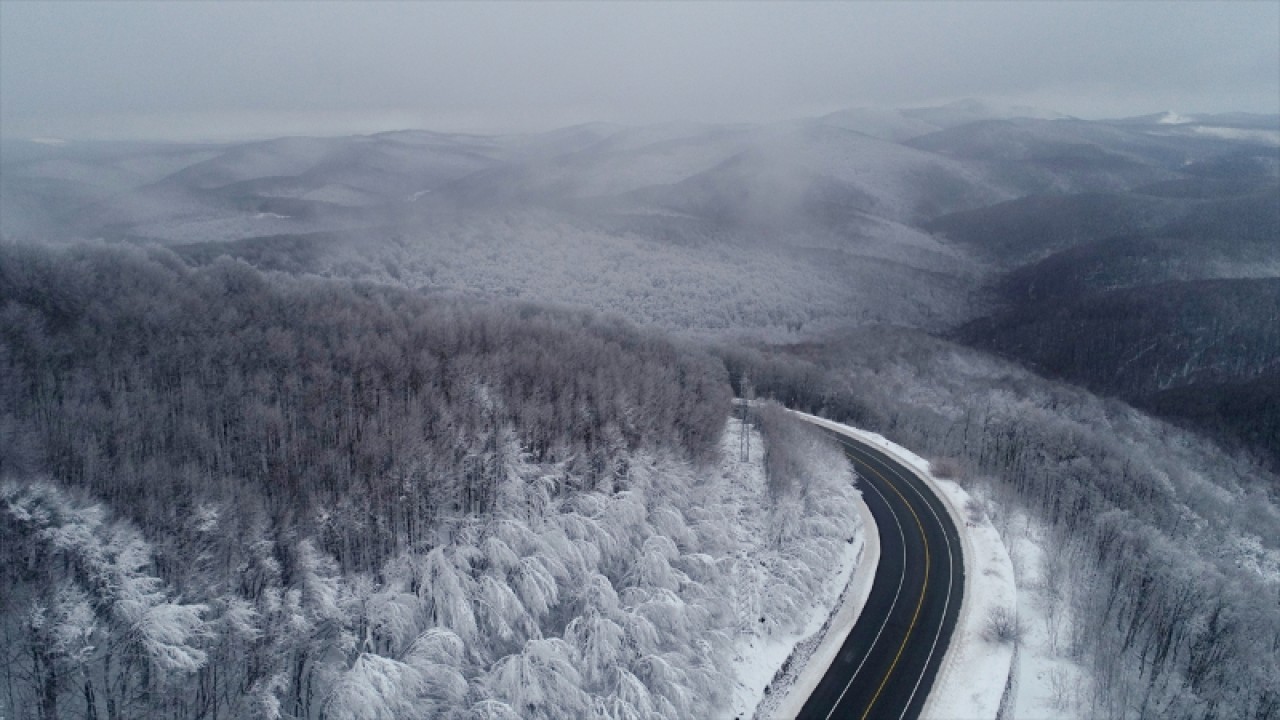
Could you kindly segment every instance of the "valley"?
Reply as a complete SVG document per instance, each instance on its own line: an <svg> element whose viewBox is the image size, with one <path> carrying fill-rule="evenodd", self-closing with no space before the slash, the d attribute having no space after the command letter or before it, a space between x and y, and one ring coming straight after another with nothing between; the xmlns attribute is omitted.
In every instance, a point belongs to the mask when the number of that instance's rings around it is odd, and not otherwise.
<svg viewBox="0 0 1280 720"><path fill-rule="evenodd" d="M480 135L416 130L230 143L37 142L5 137L0 155L0 527L4 534L5 717L118 716L155 717L725 717L746 712L771 675L743 653L801 643L836 602L863 540L855 509L869 490L830 440L802 430L771 405L745 427L730 400L754 395L883 435L945 466L975 499L971 511L1015 538L1014 516L1062 553L1029 573L1053 630L1059 659L1088 680L1066 711L1081 717L1274 717L1280 710L1280 621L1274 602L1280 567L1280 117L1237 113L1094 120L968 101L943 106L839 112L769 123L584 124L542 133ZM856 473L891 470L863 452ZM909 692L899 699L910 718L926 705Z"/></svg>

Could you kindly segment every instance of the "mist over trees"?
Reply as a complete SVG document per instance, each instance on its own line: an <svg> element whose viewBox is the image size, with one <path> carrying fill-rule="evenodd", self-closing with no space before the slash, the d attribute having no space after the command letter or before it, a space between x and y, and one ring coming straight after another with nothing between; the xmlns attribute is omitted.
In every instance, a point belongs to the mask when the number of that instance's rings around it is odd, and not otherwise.
<svg viewBox="0 0 1280 720"><path fill-rule="evenodd" d="M1095 122L1048 113L1019 118L970 102L904 111L852 111L765 125L587 125L534 135L488 136L409 131L343 138L287 138L229 145L5 142L0 182L0 509L5 717L702 717L723 704L732 640L750 631L785 632L848 541L851 491L840 457L766 404L750 428L725 417L744 376L781 404L853 422L953 464L1001 525L1000 508L1026 508L1053 529L1060 609L1081 620L1062 644L1095 678L1088 710L1097 717L1277 717L1275 579L1280 573L1275 456L1280 424L1275 326L1280 126L1274 116L1155 116ZM759 466L731 461L742 438L765 450ZM1126 402L1206 434L1210 440L1135 412ZM1028 369L1106 396L1035 377Z"/></svg>

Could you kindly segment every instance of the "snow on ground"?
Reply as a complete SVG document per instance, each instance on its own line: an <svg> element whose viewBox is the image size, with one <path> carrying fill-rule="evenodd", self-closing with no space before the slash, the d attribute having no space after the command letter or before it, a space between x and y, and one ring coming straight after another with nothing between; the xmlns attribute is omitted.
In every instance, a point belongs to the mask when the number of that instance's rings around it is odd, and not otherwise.
<svg viewBox="0 0 1280 720"><path fill-rule="evenodd" d="M996 524L1008 525L1004 535L1009 545L1018 587L1018 615L1022 630L1022 639L1015 658L1009 706L1016 720L1068 720L1085 715L1081 701L1090 695L1087 691L1089 680L1082 668L1068 656L1071 618L1066 588L1061 587L1066 568L1055 567L1055 558L1045 553L1049 538L1045 527L1022 512Z"/></svg>
<svg viewBox="0 0 1280 720"><path fill-rule="evenodd" d="M1183 116L1171 110L1165 112L1157 121L1158 124L1166 125L1191 123L1194 119Z"/></svg>
<svg viewBox="0 0 1280 720"><path fill-rule="evenodd" d="M768 717L789 718L797 716L805 703L837 656L845 640L859 618L871 590L880 554L878 528L866 504L859 501L859 513L862 520L864 547L855 569L837 606L830 616L830 621L808 641L812 645L815 641L818 645L801 665L801 658L793 658L792 665L800 664L800 670L789 685L775 686L773 693L779 693L781 698ZM759 709L756 716L761 717ZM768 704L762 703L761 709Z"/></svg>
<svg viewBox="0 0 1280 720"><path fill-rule="evenodd" d="M796 632L781 632L771 627L751 627L751 631L738 636L731 673L735 678L732 703L722 714L722 718L767 717L792 717L796 712L788 709L777 715L769 709L794 681L795 674L790 668L803 666L810 655L816 660L826 653L834 654L852 626L869 590L878 558L878 538L873 547L863 543L866 536L876 537L875 527L864 504L858 500L864 526L851 519L850 541L846 544L835 569L819 592L814 595ZM763 447L759 432L751 431L751 461L745 462L738 460L737 448L726 448L722 475L726 481L724 496L726 507L736 504L745 508L767 507L768 503L762 459ZM744 536L758 538L762 547L769 532L762 522L764 515L757 511L737 513ZM732 419L727 437L736 439L741 431L741 422ZM850 475L847 466L820 468L823 473ZM827 649L825 637L839 634L834 650ZM759 547L760 552L747 552L749 556L761 556L766 551ZM841 612L831 622L833 607ZM853 619L847 618L852 607ZM833 453L832 458L843 459Z"/></svg>
<svg viewBox="0 0 1280 720"><path fill-rule="evenodd" d="M970 495L953 481L937 478L931 474L928 461L879 435L802 413L795 413L811 422L868 443L884 451L918 473L942 498L961 536L965 569L965 594L953 637L921 717L947 720L996 718L1010 677L1015 646L988 641L984 633L991 613L998 608L1016 611L1018 600L1013 564L1000 534L984 513L969 513Z"/></svg>
<svg viewBox="0 0 1280 720"><path fill-rule="evenodd" d="M1196 133L1213 137L1234 140L1280 145L1280 131L1264 129L1253 129L1207 126L1193 126L1192 130Z"/></svg>

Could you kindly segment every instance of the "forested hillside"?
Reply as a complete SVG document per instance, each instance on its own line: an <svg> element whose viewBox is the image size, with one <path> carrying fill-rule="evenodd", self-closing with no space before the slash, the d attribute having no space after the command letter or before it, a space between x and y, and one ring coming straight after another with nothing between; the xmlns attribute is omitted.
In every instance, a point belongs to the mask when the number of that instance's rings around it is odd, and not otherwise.
<svg viewBox="0 0 1280 720"><path fill-rule="evenodd" d="M400 290L264 274L227 259L193 270L171 253L88 246L56 251L27 247L0 247L0 350L3 354L0 514L5 717L218 718L702 716L723 705L732 679L727 661L742 628L791 628L853 530L829 519L851 515L848 475L791 463L767 503L737 509L721 454L730 394L724 367L707 355L621 323L567 311L427 298ZM725 523L725 508L784 526L777 532L750 538ZM818 562L794 566L795 553Z"/></svg>
<svg viewBox="0 0 1280 720"><path fill-rule="evenodd" d="M15 247L3 252L6 365L4 392L9 421L27 426L15 450L30 466L3 467L12 473L38 468L131 510L140 523L172 530L187 519L182 493L169 498L156 487L200 483L206 498L237 499L272 515L330 513L341 535L329 547L344 568L369 569L387 558L399 542L418 542L415 526L444 512L482 513L490 509L512 442L538 462L560 462L587 487L608 486L615 471L606 460L620 450L667 449L703 461L716 449L727 405L727 384L712 361L622 325L593 321L586 315L524 307L470 305L418 297L401 291L265 276L229 260L195 272L164 251L148 253L85 248L58 253ZM384 518L387 526L360 532L346 521L348 512L357 523L368 514Z"/></svg>
<svg viewBox="0 0 1280 720"><path fill-rule="evenodd" d="M1072 228L1057 212L1037 213L988 230L989 239L975 226L950 226L969 242L988 242L1032 252L1039 248L1056 252L1004 274L996 283L997 312L963 326L956 335L968 343L1020 360L1044 375L1076 382L1104 394L1116 396L1210 434L1232 447L1246 448L1280 468L1280 400L1273 377L1280 367L1280 340L1275 316L1280 305L1280 204L1274 179L1242 178L1223 198L1184 200L1167 208L1159 225L1128 222L1088 207L1093 199L1067 197L1060 201L1096 226L1055 237L1047 227ZM1137 193L1111 200L1131 204L1144 195Z"/></svg>
<svg viewBox="0 0 1280 720"><path fill-rule="evenodd" d="M754 431L800 445L790 430L726 424L731 388L746 376L767 397L884 433L914 450L956 460L991 510L1024 508L1057 532L1059 598L1081 621L1067 651L1095 680L1088 707L1095 717L1277 717L1277 631L1280 302L1280 116L1154 116L1098 121L964 103L899 111L853 110L766 124L583 125L530 135L471 135L416 131L219 144L39 143L6 139L0 170L0 465L5 561L6 702L31 716L320 717L416 713L480 717L703 716L724 706L730 628L782 628L847 542L848 478L809 468L812 485L785 479L798 465L773 445L763 486L746 488L724 447Z"/></svg>
<svg viewBox="0 0 1280 720"><path fill-rule="evenodd" d="M1051 580L1055 605L1045 610L1051 621L1064 611L1074 618L1059 651L1088 668L1094 682L1081 701L1088 716L1181 718L1274 717L1280 710L1280 619L1275 606L1280 570L1280 478L1195 436L1162 423L1117 402L1101 400L1078 388L1043 380L1022 369L967 348L907 330L881 328L858 331L827 344L756 350L726 347L720 351L735 374L748 372L758 392L782 398L789 404L882 433L896 441L965 467L962 480L979 496L995 501L985 506L1009 540L1021 530L1004 519L1023 508L1053 528L1043 575Z"/></svg>

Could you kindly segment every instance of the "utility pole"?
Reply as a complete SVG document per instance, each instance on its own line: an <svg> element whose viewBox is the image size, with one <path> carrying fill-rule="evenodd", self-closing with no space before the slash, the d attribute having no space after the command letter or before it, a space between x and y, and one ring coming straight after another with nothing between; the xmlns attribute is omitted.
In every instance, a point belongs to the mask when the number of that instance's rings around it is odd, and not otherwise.
<svg viewBox="0 0 1280 720"><path fill-rule="evenodd" d="M741 406L742 410L740 440L740 460L744 462L750 462L750 410L754 392L746 371L744 371L740 381Z"/></svg>

